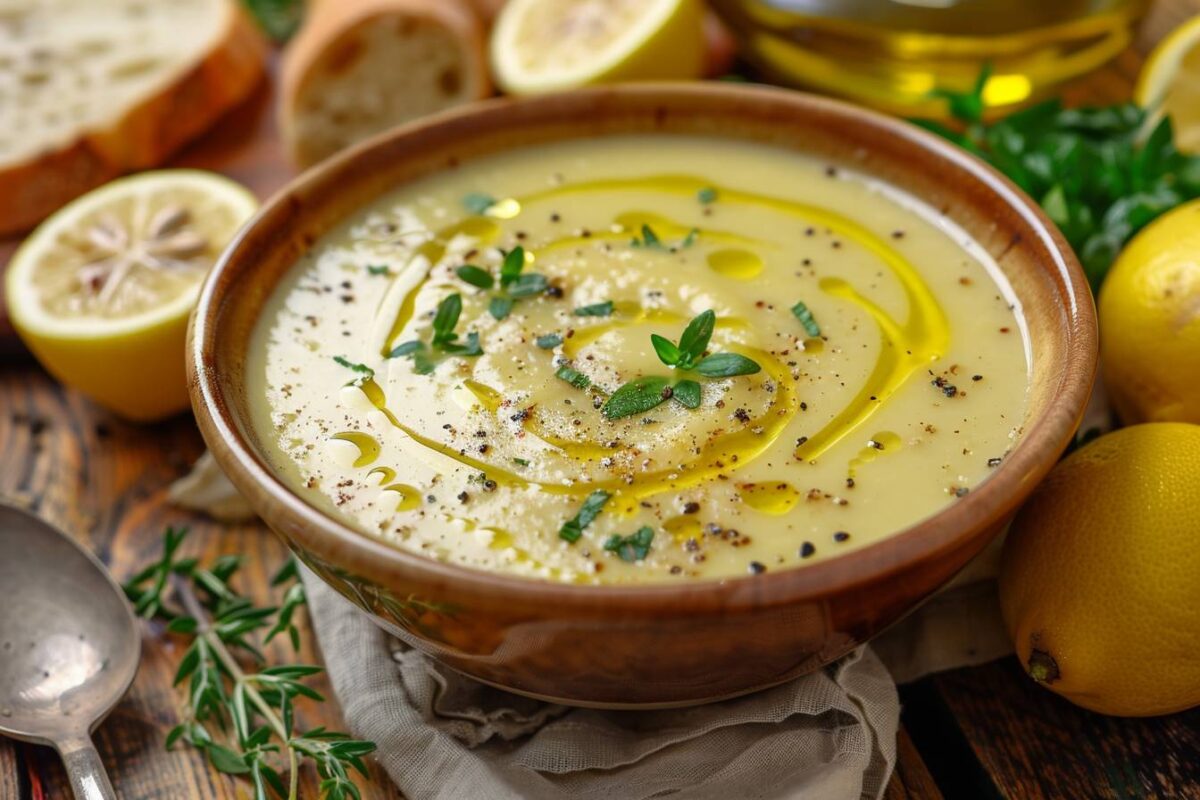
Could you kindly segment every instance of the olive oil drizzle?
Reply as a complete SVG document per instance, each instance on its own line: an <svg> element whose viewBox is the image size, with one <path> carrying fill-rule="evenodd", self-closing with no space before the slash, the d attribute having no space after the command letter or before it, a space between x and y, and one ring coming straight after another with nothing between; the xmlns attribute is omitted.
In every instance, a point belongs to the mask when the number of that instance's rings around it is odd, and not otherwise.
<svg viewBox="0 0 1200 800"><path fill-rule="evenodd" d="M796 218L804 224L820 226L874 254L891 270L902 286L910 311L903 325L840 278L823 278L819 285L823 292L858 306L874 319L880 330L881 348L873 369L854 399L825 425L793 450L797 460L814 460L858 428L921 367L941 357L948 344L949 332L945 314L913 265L893 247L866 228L841 214L819 207L718 185L709 180L690 176L672 175L643 178L601 180L558 186L514 200L523 212L537 204L573 194L609 191L659 193L693 197L708 187L715 189L722 204L738 203L758 206ZM777 385L772 401L754 427L721 436L690 462L639 474L631 485L623 477L565 485L560 482L541 482L475 458L421 434L400 422L386 406L386 396L375 380L365 380L360 387L373 406L412 441L487 476L499 484L520 488L534 486L550 494L579 497L601 488L625 498L643 498L666 491L683 489L748 465L775 441L800 408L790 369L767 351L744 347ZM618 215L615 227L584 236L571 234L542 244L536 249L544 253L594 240L625 240L643 224L651 225L667 245L694 229L654 213L636 211ZM568 358L613 329L648 321L680 321L684 317L668 310L619 307L615 316L580 330L562 346ZM498 239L501 230L494 220L470 217L435 233L413 253L436 265L445 255L446 243L457 234L473 235L486 245ZM414 316L415 298L429 280L428 273L406 294L381 352L385 356ZM525 430L568 456L594 456L603 449L596 445L556 439L539 430L535 421L526 421ZM729 232L701 229L704 242L770 246ZM470 381L463 383L491 414L498 413L495 389ZM721 320L724 327L745 326L744 320Z"/></svg>

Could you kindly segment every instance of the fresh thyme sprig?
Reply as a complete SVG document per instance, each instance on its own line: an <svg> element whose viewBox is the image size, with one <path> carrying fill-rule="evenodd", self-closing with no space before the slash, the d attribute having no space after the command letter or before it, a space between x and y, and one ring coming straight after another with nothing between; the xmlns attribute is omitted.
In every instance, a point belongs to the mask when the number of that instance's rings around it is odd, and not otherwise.
<svg viewBox="0 0 1200 800"><path fill-rule="evenodd" d="M914 122L939 134L988 161L1034 198L1063 232L1083 264L1094 291L1098 289L1118 253L1129 239L1161 214L1200 195L1200 155L1185 155L1175 148L1170 117L1154 121L1157 111L1142 109L1130 103L1097 108L1063 108L1059 101L1051 100L990 123L984 122L984 94L991 71L986 66L970 92L937 91L934 96L946 99L951 115L960 123L961 131L927 119Z"/></svg>
<svg viewBox="0 0 1200 800"><path fill-rule="evenodd" d="M705 355L716 325L716 314L709 309L691 320L677 343L656 334L651 334L651 342L659 359L666 365L681 371L694 371L705 377L718 378L755 374L761 370L761 366L753 360L740 354L728 352ZM666 377L650 375L640 377L619 387L600 409L608 419L616 419L650 410L671 398L685 407L695 409L701 404L701 387L695 380L685 379L674 382Z"/></svg>
<svg viewBox="0 0 1200 800"><path fill-rule="evenodd" d="M374 744L320 728L302 732L295 729L294 702L298 696L321 702L324 696L301 681L321 672L321 667L300 664L248 669L247 663L260 667L265 659L250 637L261 634L263 644L284 633L297 649L300 641L294 613L306 602L293 559L272 578L272 586L286 587L280 607L258 607L239 594L229 585L242 563L239 556L222 556L205 569L195 559L176 557L187 529L167 528L161 559L135 575L123 588L140 616L168 620L168 632L192 638L174 677L176 685L187 683L184 719L166 737L168 749L182 740L201 750L216 770L250 780L256 800L266 800L273 796L297 800L301 760L311 759L321 780L319 790L325 800L360 800L360 791L350 778L351 770L368 775L362 758L375 750ZM284 761L288 780L284 782Z"/></svg>
<svg viewBox="0 0 1200 800"><path fill-rule="evenodd" d="M695 242L699 234L699 229L692 228L677 245L666 245L649 224L641 224L640 237L636 235L631 239L630 245L635 248L665 250L674 251L692 246ZM705 200L701 197L701 203L711 202L711 200ZM714 194L712 199L716 199Z"/></svg>
<svg viewBox="0 0 1200 800"><path fill-rule="evenodd" d="M412 340L399 344L388 354L388 358L408 357L412 360L414 371L422 375L432 373L440 359L440 355L454 355L466 357L476 357L483 354L477 331L468 333L465 345L458 342L458 334L454 331L462 311L462 297L456 293L448 296L439 303L432 325L432 336L429 345L419 340Z"/></svg>
<svg viewBox="0 0 1200 800"><path fill-rule="evenodd" d="M490 314L497 320L502 320L509 316L516 301L545 292L549 285L546 277L538 273L523 273L527 255L523 247L519 246L506 253L500 268L499 279L500 291L492 296L488 309ZM480 289L491 290L497 283L490 272L476 265L467 264L457 267L456 273L460 279Z"/></svg>

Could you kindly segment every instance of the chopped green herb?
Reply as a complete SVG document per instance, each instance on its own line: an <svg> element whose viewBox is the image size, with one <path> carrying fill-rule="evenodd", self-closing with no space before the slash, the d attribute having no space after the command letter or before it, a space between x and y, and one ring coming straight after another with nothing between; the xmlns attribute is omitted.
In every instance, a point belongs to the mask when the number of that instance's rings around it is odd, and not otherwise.
<svg viewBox="0 0 1200 800"><path fill-rule="evenodd" d="M378 265L367 265L366 269L369 275L378 276L388 275L390 272L389 267L385 264Z"/></svg>
<svg viewBox="0 0 1200 800"><path fill-rule="evenodd" d="M359 375L351 383L357 387L367 380L373 379L375 370L363 364L349 361L344 356L334 356L334 361L340 365L353 371Z"/></svg>
<svg viewBox="0 0 1200 800"><path fill-rule="evenodd" d="M651 227L647 224L641 225L641 239L635 236L631 241L631 246L635 247L654 248L661 248L662 244L660 239Z"/></svg>
<svg viewBox="0 0 1200 800"><path fill-rule="evenodd" d="M1165 116L1145 135L1151 113L1130 103L1096 108L1064 108L1056 99L1019 111L993 123L983 123L983 93L991 73L986 67L970 92L961 93L939 90L934 95L946 100L953 115L962 125L962 131L928 120L914 120L986 160L1038 201L1067 238L1082 262L1094 292L1098 290L1117 254L1138 231L1162 214L1200 195L1200 155L1181 154L1175 146L1170 116Z"/></svg>
<svg viewBox="0 0 1200 800"><path fill-rule="evenodd" d="M529 466L530 462L526 459L515 457L511 460L517 465L523 467Z"/></svg>
<svg viewBox="0 0 1200 800"><path fill-rule="evenodd" d="M515 299L519 299L543 293L549 284L545 276L537 273L521 274L508 284L508 290L509 296Z"/></svg>
<svg viewBox="0 0 1200 800"><path fill-rule="evenodd" d="M645 559L649 552L654 536L654 530L648 526L644 526L634 533L626 536L622 536L615 534L609 537L603 545L604 550L616 553L620 559L630 563Z"/></svg>
<svg viewBox="0 0 1200 800"><path fill-rule="evenodd" d="M820 328L815 320L812 313L804 302L798 302L791 308L792 314L796 317L810 337L818 337L822 334Z"/></svg>
<svg viewBox="0 0 1200 800"><path fill-rule="evenodd" d="M747 357L734 353L724 352L708 356L696 365L696 371L707 377L731 377L758 373L762 369L758 363Z"/></svg>
<svg viewBox="0 0 1200 800"><path fill-rule="evenodd" d="M611 300L575 308L573 312L575 316L607 317L613 313L614 305Z"/></svg>
<svg viewBox="0 0 1200 800"><path fill-rule="evenodd" d="M674 392L670 388L670 380L660 376L644 376L623 385L612 394L601 408L601 412L606 418L613 420L650 410L669 399Z"/></svg>
<svg viewBox="0 0 1200 800"><path fill-rule="evenodd" d="M692 246L698 238L699 232L698 228L692 228L680 243L680 248L687 248Z"/></svg>
<svg viewBox="0 0 1200 800"><path fill-rule="evenodd" d="M703 187L697 193L697 198L700 203L705 205L713 203L717 198L718 194L716 189L712 187Z"/></svg>
<svg viewBox="0 0 1200 800"><path fill-rule="evenodd" d="M674 384L672 398L689 409L694 409L699 407L701 403L702 395L700 384L695 381L689 379L685 379Z"/></svg>
<svg viewBox="0 0 1200 800"><path fill-rule="evenodd" d="M480 215L484 214L496 202L494 197L483 193L473 192L464 196L462 200L464 207L473 214Z"/></svg>
<svg viewBox="0 0 1200 800"><path fill-rule="evenodd" d="M414 369L418 374L430 374L438 362L438 358L431 352L435 350L445 355L454 355L468 357L481 356L483 352L477 332L472 332L467 335L465 343L457 342L458 336L454 331L462 310L461 296L456 293L448 296L440 302L432 324L431 347L418 340L407 341L398 345L388 354L388 358L408 357L413 361Z"/></svg>
<svg viewBox="0 0 1200 800"><path fill-rule="evenodd" d="M578 513L560 527L559 537L571 543L578 541L586 527L591 524L611 497L609 493L603 490L596 490L586 498Z"/></svg>
<svg viewBox="0 0 1200 800"><path fill-rule="evenodd" d="M553 349L562 343L563 339L558 333L539 335L535 340L536 346L541 349Z"/></svg>
<svg viewBox="0 0 1200 800"><path fill-rule="evenodd" d="M506 252L500 270L501 286L506 287L514 281L521 274L526 262L526 254L523 247L517 246L513 250Z"/></svg>
<svg viewBox="0 0 1200 800"><path fill-rule="evenodd" d="M587 376L568 366L564 365L559 367L555 374L556 377L565 381L578 389L585 390L590 387L591 381Z"/></svg>
<svg viewBox="0 0 1200 800"><path fill-rule="evenodd" d="M293 35L303 19L305 8L304 0L244 0L244 4L251 13L258 24L271 39L278 43L286 41Z"/></svg>
<svg viewBox="0 0 1200 800"><path fill-rule="evenodd" d="M457 276L464 281L479 288L487 290L492 288L494 284L494 280L490 273L480 267L473 265L464 265L457 267L456 272Z"/></svg>
<svg viewBox="0 0 1200 800"><path fill-rule="evenodd" d="M489 302L488 310L490 315L497 320L502 320L508 317L511 312L515 301L512 298L503 296L493 296Z"/></svg>

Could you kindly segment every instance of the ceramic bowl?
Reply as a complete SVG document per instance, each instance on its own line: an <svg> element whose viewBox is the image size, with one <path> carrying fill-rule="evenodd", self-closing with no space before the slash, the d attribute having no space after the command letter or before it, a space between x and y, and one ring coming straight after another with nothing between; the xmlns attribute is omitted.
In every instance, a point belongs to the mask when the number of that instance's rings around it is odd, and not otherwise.
<svg viewBox="0 0 1200 800"><path fill-rule="evenodd" d="M569 704L620 707L664 706L713 701L777 684L818 668L864 643L946 583L992 540L1060 455L1078 424L1093 381L1098 343L1092 297L1070 247L1033 202L995 171L950 144L905 123L839 102L784 90L720 84L663 84L598 88L556 96L492 101L390 131L303 174L268 202L231 245L207 279L192 324L188 347L190 391L200 428L217 461L259 514L317 574L396 636L462 673L507 690ZM591 587L530 580L440 563L377 541L304 502L274 474L249 422L245 368L249 335L272 289L298 257L338 221L400 184L497 151L567 138L600 137L631 132L711 135L787 148L882 179L937 207L984 246L1001 266L1025 308L1031 341L1032 382L1024 434L1002 465L979 487L947 509L880 542L813 565L731 580L638 587Z"/></svg>

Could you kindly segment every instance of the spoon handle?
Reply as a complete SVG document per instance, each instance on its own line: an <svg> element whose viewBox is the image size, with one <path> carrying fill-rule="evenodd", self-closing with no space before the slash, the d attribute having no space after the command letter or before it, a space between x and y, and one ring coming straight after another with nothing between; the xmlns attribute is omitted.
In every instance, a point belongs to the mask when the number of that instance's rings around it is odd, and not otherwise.
<svg viewBox="0 0 1200 800"><path fill-rule="evenodd" d="M88 736L81 736L57 743L57 748L64 762L76 800L116 800L116 796L97 751Z"/></svg>

